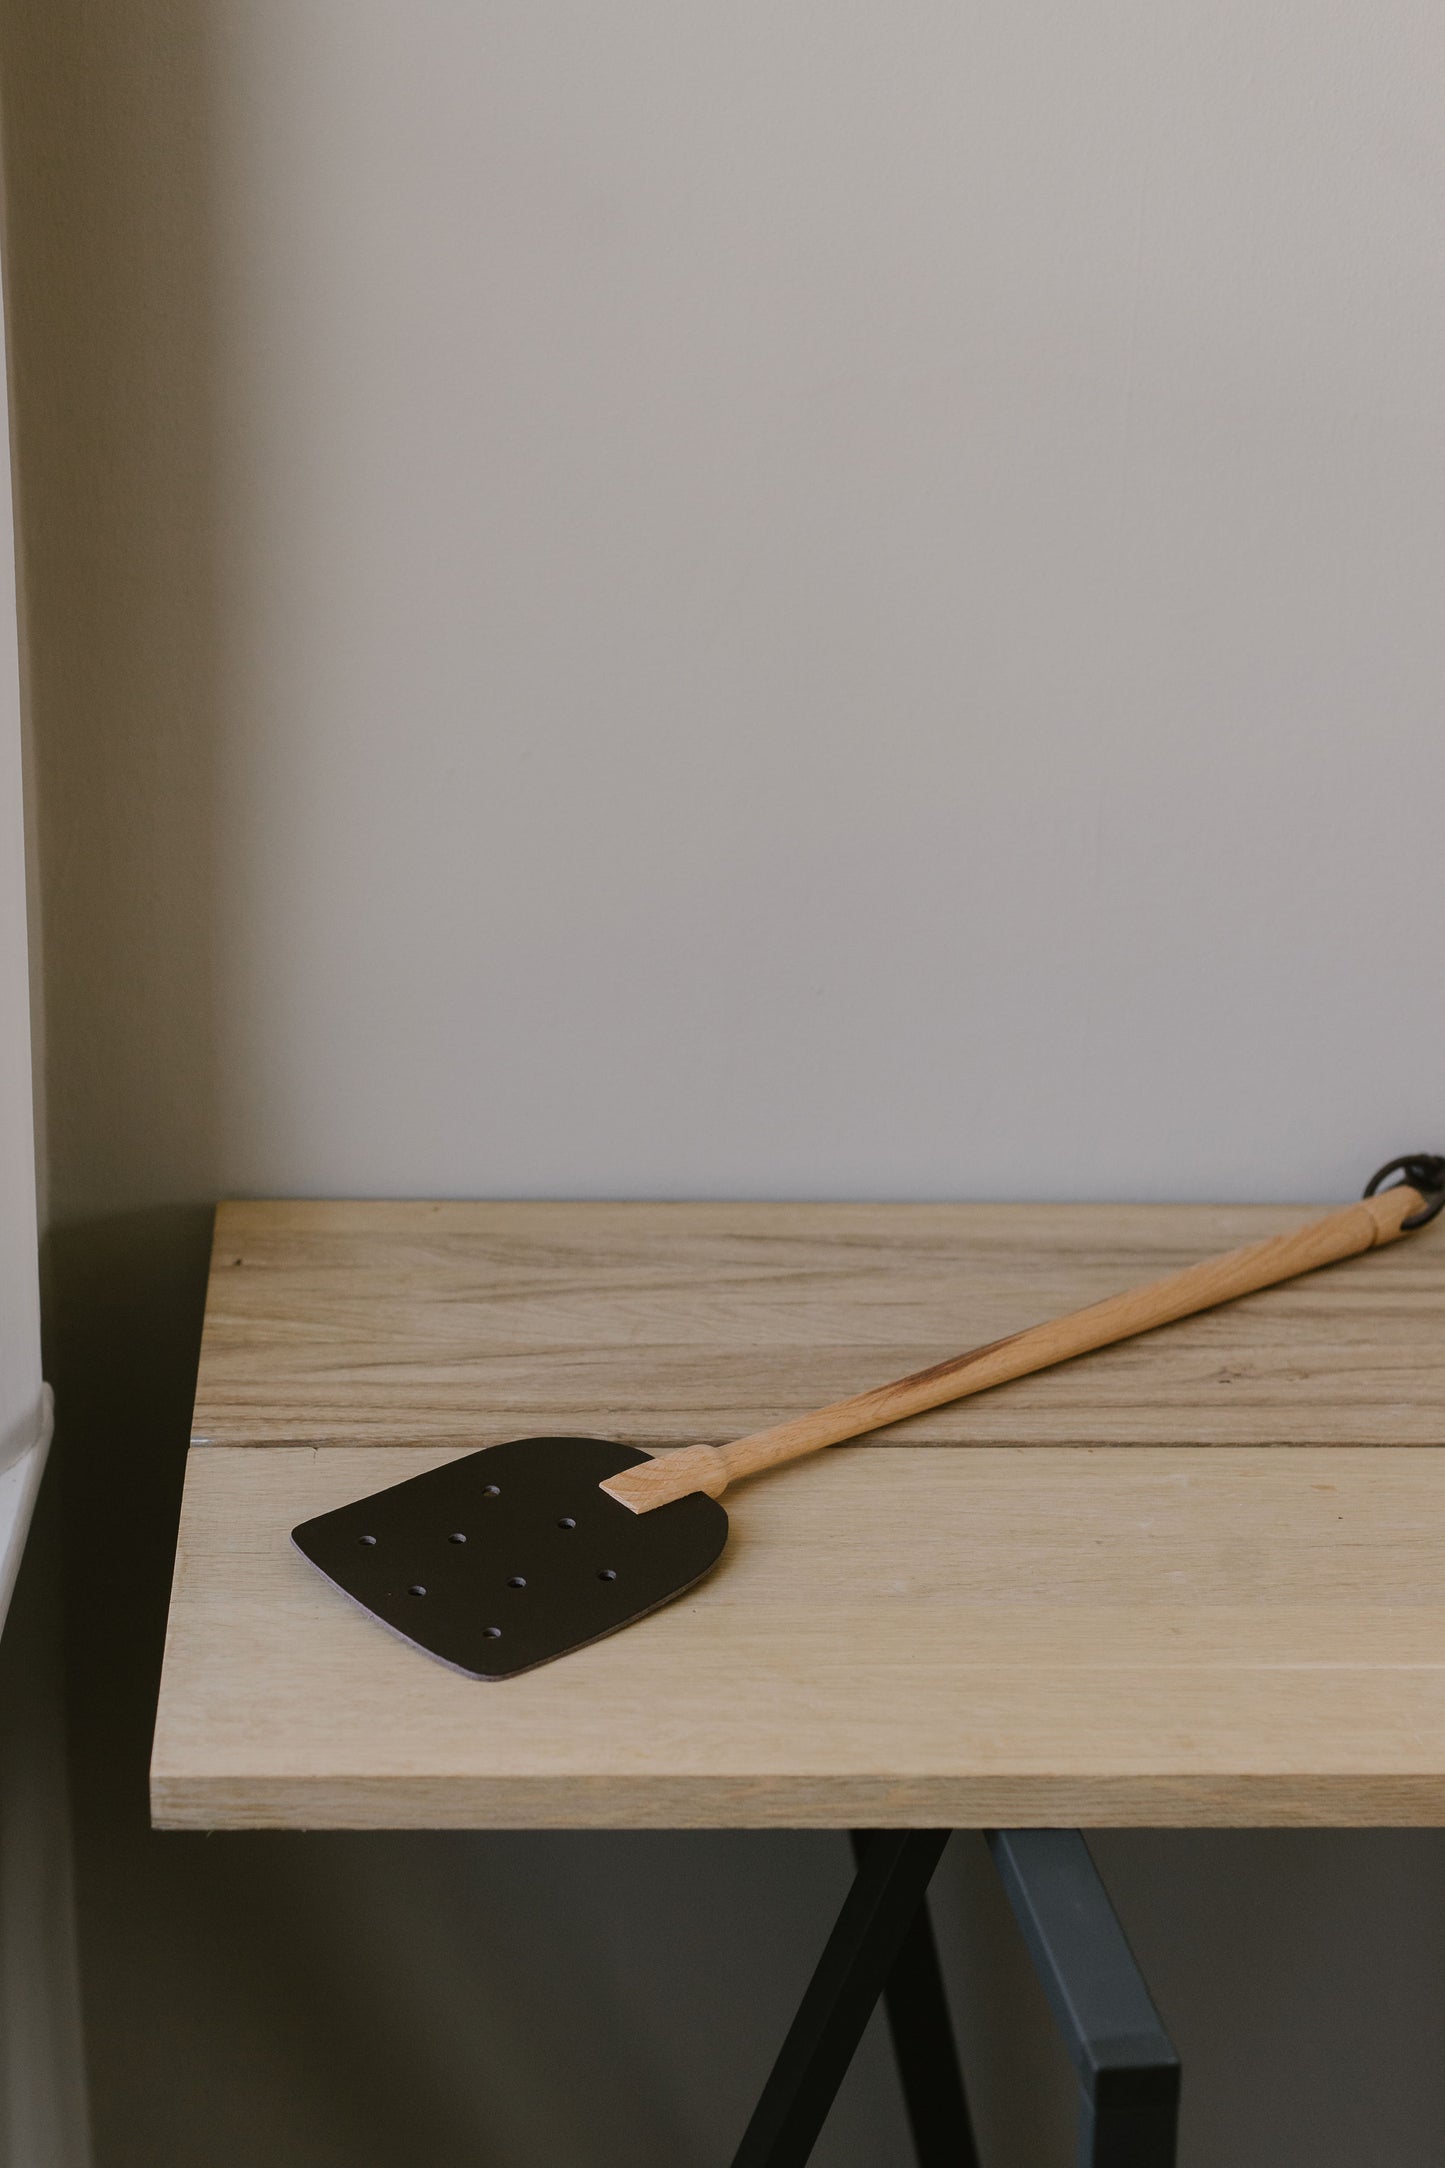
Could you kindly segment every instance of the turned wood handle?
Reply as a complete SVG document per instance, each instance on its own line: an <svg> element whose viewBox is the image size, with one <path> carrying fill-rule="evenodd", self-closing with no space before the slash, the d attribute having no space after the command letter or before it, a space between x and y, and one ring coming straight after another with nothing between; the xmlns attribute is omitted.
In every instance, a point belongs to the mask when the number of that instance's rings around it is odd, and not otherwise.
<svg viewBox="0 0 1445 2168"><path fill-rule="evenodd" d="M732 1482L958 1399L1392 1241L1423 1204L1419 1191L1402 1184L1284 1234L1251 1244L936 1364L889 1383L722 1446L699 1445L669 1452L606 1479L601 1488L638 1513L698 1491L719 1498Z"/></svg>

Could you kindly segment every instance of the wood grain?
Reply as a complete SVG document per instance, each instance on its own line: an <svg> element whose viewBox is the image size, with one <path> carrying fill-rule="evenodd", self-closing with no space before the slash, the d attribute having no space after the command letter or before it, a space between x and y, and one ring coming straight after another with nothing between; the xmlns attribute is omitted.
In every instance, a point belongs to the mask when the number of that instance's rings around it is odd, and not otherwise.
<svg viewBox="0 0 1445 2168"><path fill-rule="evenodd" d="M1199 1262L848 1398L720 1446L694 1445L641 1462L603 1481L601 1488L637 1514L698 1492L719 1500L733 1483L974 1394L988 1390L1398 1240L1406 1219L1419 1212L1424 1201L1414 1189L1401 1185L1294 1229Z"/></svg>
<svg viewBox="0 0 1445 2168"><path fill-rule="evenodd" d="M1311 1217L1279 1206L918 1205L305 1202L231 1203L220 1208L196 1406L196 1440L230 1444L486 1443L531 1432L600 1432L650 1446L723 1442L1034 1324ZM1445 1220L1392 1247L914 1419L887 1433L892 1444L1238 1443L1445 1444Z"/></svg>
<svg viewBox="0 0 1445 2168"><path fill-rule="evenodd" d="M448 1448L200 1449L190 1463L151 1780L155 1818L166 1827L787 1826L1037 1824L1435 1824L1445 1812L1445 1449L980 1448L970 1453L872 1445L845 1447L752 1488L733 1515L733 1538L715 1575L666 1611L564 1661L510 1682L481 1685L427 1661L344 1600L288 1544L294 1522L451 1457Z"/></svg>
<svg viewBox="0 0 1445 2168"><path fill-rule="evenodd" d="M195 1427L183 1518L152 1774L156 1817L169 1826L833 1826L899 1823L1438 1823L1445 1802L1445 1227L909 1422L875 1445L843 1447L739 1494L722 1567L688 1597L612 1640L517 1681L480 1686L425 1660L344 1600L289 1545L294 1522L487 1441L546 1430L594 1430L657 1445L726 1439L1308 1218L1267 1207L261 1203L220 1212Z"/></svg>

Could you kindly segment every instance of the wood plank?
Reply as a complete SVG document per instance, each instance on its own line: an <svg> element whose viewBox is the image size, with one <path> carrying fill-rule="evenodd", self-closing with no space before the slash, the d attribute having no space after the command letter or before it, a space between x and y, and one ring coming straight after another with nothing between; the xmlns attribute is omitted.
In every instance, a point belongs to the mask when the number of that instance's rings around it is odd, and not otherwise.
<svg viewBox="0 0 1445 2168"><path fill-rule="evenodd" d="M1319 1207L1227 1206L286 1202L235 1202L220 1208L196 1407L196 1441L230 1444L487 1443L530 1432L590 1430L655 1446L734 1438L1233 1246L1299 1224ZM1445 1444L1445 1220L1397 1245L895 1427L891 1444Z"/></svg>
<svg viewBox="0 0 1445 2168"><path fill-rule="evenodd" d="M452 1456L436 1447L198 1448L190 1461L153 1764L152 1807L165 1827L842 1826L853 1824L1435 1824L1445 1809L1445 1450L1340 1447L1063 1449L985 1446L968 1453L870 1445L840 1448L739 1490L724 1563L697 1591L621 1635L519 1680L487 1685L462 1679L393 1638L325 1583L288 1544L294 1522Z"/></svg>

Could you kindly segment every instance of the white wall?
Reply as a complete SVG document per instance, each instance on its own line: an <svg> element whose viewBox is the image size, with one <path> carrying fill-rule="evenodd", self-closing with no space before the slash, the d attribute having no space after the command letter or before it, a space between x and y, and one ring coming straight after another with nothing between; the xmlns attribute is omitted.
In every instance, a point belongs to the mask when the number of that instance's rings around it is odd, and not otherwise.
<svg viewBox="0 0 1445 2168"><path fill-rule="evenodd" d="M1445 475L1445 24L1414 0L981 6L548 0L21 0L0 15L22 496L45 890L55 1369L65 1415L81 1884L98 2168L380 2168L405 2152L581 2168L711 2168L755 2079L843 1866L824 1840L401 1842L147 1839L144 1766L210 1198L228 1192L1345 1197L1390 1153L1440 1144ZM1430 1834L1406 1839L1116 1839L1102 1849L1190 2064L1188 2168L1439 2162L1445 2079L1398 2047L1438 2029L1445 1854ZM981 1882L959 1866L943 1900L998 2168L1039 2162L1062 2109L1030 2012ZM817 2168L897 2155L896 2107L875 2061Z"/></svg>
<svg viewBox="0 0 1445 2168"><path fill-rule="evenodd" d="M1442 899L1445 466L1445 167L1439 18L1408 5L753 5L245 3L227 11L217 225L231 693L239 719L222 750L220 1062L224 1180L247 1189L703 1193L1336 1196L1444 1119L1445 1009L1419 994Z"/></svg>

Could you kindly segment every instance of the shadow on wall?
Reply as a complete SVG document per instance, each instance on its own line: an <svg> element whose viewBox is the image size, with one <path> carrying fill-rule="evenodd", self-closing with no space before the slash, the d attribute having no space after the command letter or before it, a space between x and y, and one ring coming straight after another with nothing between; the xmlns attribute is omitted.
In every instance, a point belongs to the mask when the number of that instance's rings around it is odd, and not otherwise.
<svg viewBox="0 0 1445 2168"><path fill-rule="evenodd" d="M80 2040L65 1734L59 1610L58 1489L45 1487L34 1520L0 1645L0 2168L85 2168L89 2159L88 2118Z"/></svg>
<svg viewBox="0 0 1445 2168"><path fill-rule="evenodd" d="M162 2059L158 2042L133 2066L133 2040L164 2022L145 1917L172 1900L151 1869L142 1780L195 1342L205 1214L173 1201L205 1197L214 1158L213 877L223 676L216 547L211 17L195 0L143 0L95 10L76 0L20 0L0 12L0 114L4 139L6 309L30 771L41 875L43 1126L48 1158L50 1231L42 1252L47 1371L57 1389L58 1435L41 1518L54 1529L66 1616L69 1737L85 2026L98 2160L145 2157L148 2111L121 2134ZM32 1577L49 1563L44 1547L26 1565Z"/></svg>
<svg viewBox="0 0 1445 2168"><path fill-rule="evenodd" d="M217 1155L215 922L226 667L218 535L214 138L207 11L192 0L131 0L97 11L76 0L22 0L0 14L0 77L5 151L7 300L25 677L40 878L45 1120L52 1225L97 1221L123 1210L208 1196Z"/></svg>

